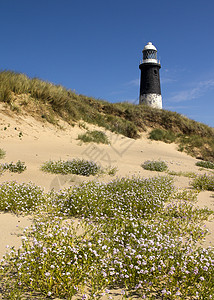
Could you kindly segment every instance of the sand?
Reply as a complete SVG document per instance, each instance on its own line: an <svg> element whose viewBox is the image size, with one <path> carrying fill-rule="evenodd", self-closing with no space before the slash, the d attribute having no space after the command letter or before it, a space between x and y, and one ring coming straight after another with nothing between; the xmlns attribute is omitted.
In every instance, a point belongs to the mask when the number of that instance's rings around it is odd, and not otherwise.
<svg viewBox="0 0 214 300"><path fill-rule="evenodd" d="M47 191L53 189L57 190L77 184L85 180L99 180L107 182L113 179L108 175L103 175L100 177L88 177L73 175L60 175L46 174L40 170L41 164L50 159L54 160L80 158L94 160L100 163L103 167L116 166L118 169L116 176L126 176L139 175L145 177L153 177L159 173L144 170L140 165L147 160L164 160L168 165L170 170L178 172L181 171L186 172L205 173L195 166L196 159L184 153L177 151L177 145L148 140L145 132L140 139L134 140L106 131L106 133L111 141L111 145L83 144L77 138L79 134L86 131L81 124L73 127L61 122L63 129L58 129L53 125L46 123L39 122L32 117L26 115L18 116L14 114L8 115L0 108L0 147L6 151L6 157L0 161L1 163L21 160L26 164L27 170L21 174L5 172L0 177L0 182L15 180L19 183L26 182L32 182L42 187ZM21 231L19 227L23 228L30 225L32 221L30 217L16 216L10 213L0 213L0 260L7 250L7 245L17 248L21 243ZM198 205L202 207L206 206L214 210L214 193L205 191L199 194L198 199ZM206 238L204 246L214 245L214 221L210 221L205 224L212 234ZM179 188L188 188L191 179L181 176L175 176L175 185ZM87 124L88 129L92 129L97 127Z"/></svg>

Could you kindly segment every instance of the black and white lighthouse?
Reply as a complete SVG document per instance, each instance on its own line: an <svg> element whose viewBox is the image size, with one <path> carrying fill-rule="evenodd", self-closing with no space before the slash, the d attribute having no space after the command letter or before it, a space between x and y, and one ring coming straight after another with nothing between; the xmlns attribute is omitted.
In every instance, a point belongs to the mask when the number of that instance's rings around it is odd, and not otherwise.
<svg viewBox="0 0 214 300"><path fill-rule="evenodd" d="M150 42L144 47L143 51L143 59L140 63L139 67L141 71L140 92L139 100L139 104L143 104L156 108L162 109L162 98L161 93L160 82L159 69L161 68L160 61L157 60L157 50L155 46Z"/></svg>

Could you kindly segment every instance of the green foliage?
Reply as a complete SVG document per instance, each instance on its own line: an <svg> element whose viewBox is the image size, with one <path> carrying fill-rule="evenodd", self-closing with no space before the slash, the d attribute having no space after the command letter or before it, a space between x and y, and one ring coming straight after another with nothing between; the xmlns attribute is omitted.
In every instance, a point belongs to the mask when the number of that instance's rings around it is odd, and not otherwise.
<svg viewBox="0 0 214 300"><path fill-rule="evenodd" d="M133 177L114 180L107 184L91 182L83 183L79 186L55 193L51 192L47 198L47 214L37 215L33 227L24 230L22 241L22 248L17 251L12 248L10 254L4 258L1 264L0 278L5 298L10 299L5 290L12 291L11 300L16 297L34 299L36 294L43 299L50 297L55 298L71 299L76 296L78 299L99 298L104 291L111 297L107 289L121 289L121 299L132 295L133 290L141 299L203 299L212 299L214 292L214 256L213 249L204 249L196 245L201 241L207 232L198 225L209 217L212 212L207 209L199 209L189 201L195 200L196 192L187 191L182 193L174 191L172 179L168 177L159 177L151 179L145 179ZM71 220L67 221L63 220L62 214L67 219L73 216L81 216L84 221L74 226Z"/></svg>
<svg viewBox="0 0 214 300"><path fill-rule="evenodd" d="M86 176L95 175L101 172L101 167L95 163L95 162L82 159L83 160L77 159L72 159L74 160L62 161L64 160L55 161L49 160L51 161L46 162L42 165L41 170L47 172L57 174L74 174Z"/></svg>
<svg viewBox="0 0 214 300"><path fill-rule="evenodd" d="M7 182L0 184L0 210L3 211L10 211L18 213L23 212L29 213L30 212L34 211L44 200L44 194L42 189L36 186L31 183L25 184L26 183L18 184L17 182L13 181L11 182Z"/></svg>
<svg viewBox="0 0 214 300"><path fill-rule="evenodd" d="M162 141L168 143L170 143L175 142L176 138L176 135L171 131L169 131L161 129L154 129L150 132L149 137L152 140L157 140Z"/></svg>
<svg viewBox="0 0 214 300"><path fill-rule="evenodd" d="M95 130L91 131L87 131L86 133L78 135L78 139L86 143L90 142L106 144L110 144L110 142L107 136L104 132Z"/></svg>
<svg viewBox="0 0 214 300"><path fill-rule="evenodd" d="M195 188L201 190L203 190L214 191L214 177L213 175L209 175L205 174L204 175L200 175L195 178L192 182L191 185Z"/></svg>
<svg viewBox="0 0 214 300"><path fill-rule="evenodd" d="M1 164L1 168L4 172L4 170L9 170L11 172L17 173L21 173L25 171L27 167L26 167L24 162L21 162L19 159L18 162L14 164L13 162L9 163L7 163Z"/></svg>
<svg viewBox="0 0 214 300"><path fill-rule="evenodd" d="M158 171L162 172L167 170L168 167L164 161L152 161L148 160L146 161L142 164L141 165L145 170Z"/></svg>
<svg viewBox="0 0 214 300"><path fill-rule="evenodd" d="M198 166L210 169L214 169L214 163L213 163L209 161L198 161L196 164L196 166Z"/></svg>
<svg viewBox="0 0 214 300"><path fill-rule="evenodd" d="M0 149L0 159L3 159L5 157L6 153L3 149Z"/></svg>

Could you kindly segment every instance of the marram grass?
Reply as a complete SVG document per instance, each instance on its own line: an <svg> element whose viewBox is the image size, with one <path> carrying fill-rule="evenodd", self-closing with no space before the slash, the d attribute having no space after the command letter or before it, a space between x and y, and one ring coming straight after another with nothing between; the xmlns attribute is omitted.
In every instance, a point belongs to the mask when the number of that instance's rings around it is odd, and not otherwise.
<svg viewBox="0 0 214 300"><path fill-rule="evenodd" d="M99 144L110 144L110 142L105 132L100 131L96 130L92 130L94 131L87 131L86 133L80 134L78 136L78 140L80 140L84 142L85 143L89 143L91 142Z"/></svg>

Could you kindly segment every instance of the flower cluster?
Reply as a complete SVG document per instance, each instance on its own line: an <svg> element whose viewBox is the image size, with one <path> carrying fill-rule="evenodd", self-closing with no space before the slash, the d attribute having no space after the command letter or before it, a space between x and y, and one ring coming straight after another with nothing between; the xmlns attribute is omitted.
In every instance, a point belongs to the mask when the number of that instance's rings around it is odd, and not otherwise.
<svg viewBox="0 0 214 300"><path fill-rule="evenodd" d="M98 299L105 293L110 293L109 288L122 287L121 296L127 299L129 290L133 291L141 299L214 299L214 248L204 249L197 246L197 242L202 240L207 232L203 227L199 226L212 212L206 209L198 209L190 202L195 200L197 193L189 191L181 192L175 190L171 177L158 177L150 179L134 177L117 179L106 184L90 182L56 193L52 191L46 198L48 215L38 215L33 228L25 230L22 240L22 246L17 252L13 249L1 264L2 275L9 280L6 282L23 293L31 291L37 292L46 297L54 297L70 299L75 295L79 299L84 299L88 296L92 299ZM70 220L73 216L82 218L77 225Z"/></svg>
<svg viewBox="0 0 214 300"><path fill-rule="evenodd" d="M0 168L1 168L2 171L9 170L11 172L17 173L21 173L25 171L27 167L26 167L25 163L20 161L19 159L17 163L10 162L12 163L7 163L1 164Z"/></svg>
<svg viewBox="0 0 214 300"><path fill-rule="evenodd" d="M31 212L35 210L44 200L45 196L43 191L40 187L33 185L35 184L30 183L24 184L26 183L18 184L17 182L13 181L11 182L5 182L1 184L0 185L0 209L1 211L24 212Z"/></svg>
<svg viewBox="0 0 214 300"><path fill-rule="evenodd" d="M149 179L139 178L137 177L116 179L106 184L97 182L85 182L73 188L59 192L56 196L57 206L61 207L61 211L67 215L72 216L80 215L88 218L92 217L99 221L102 220L106 221L106 218L117 219L143 218L146 216L152 216L154 212L161 209L165 200L170 196L173 191L172 179L169 177L160 177Z"/></svg>
<svg viewBox="0 0 214 300"><path fill-rule="evenodd" d="M49 161L44 163L41 168L43 171L58 174L74 174L86 176L93 175L95 175L101 171L101 167L97 164L95 162L82 159L83 160L77 159L72 159L74 160L62 161L64 160L54 161Z"/></svg>

